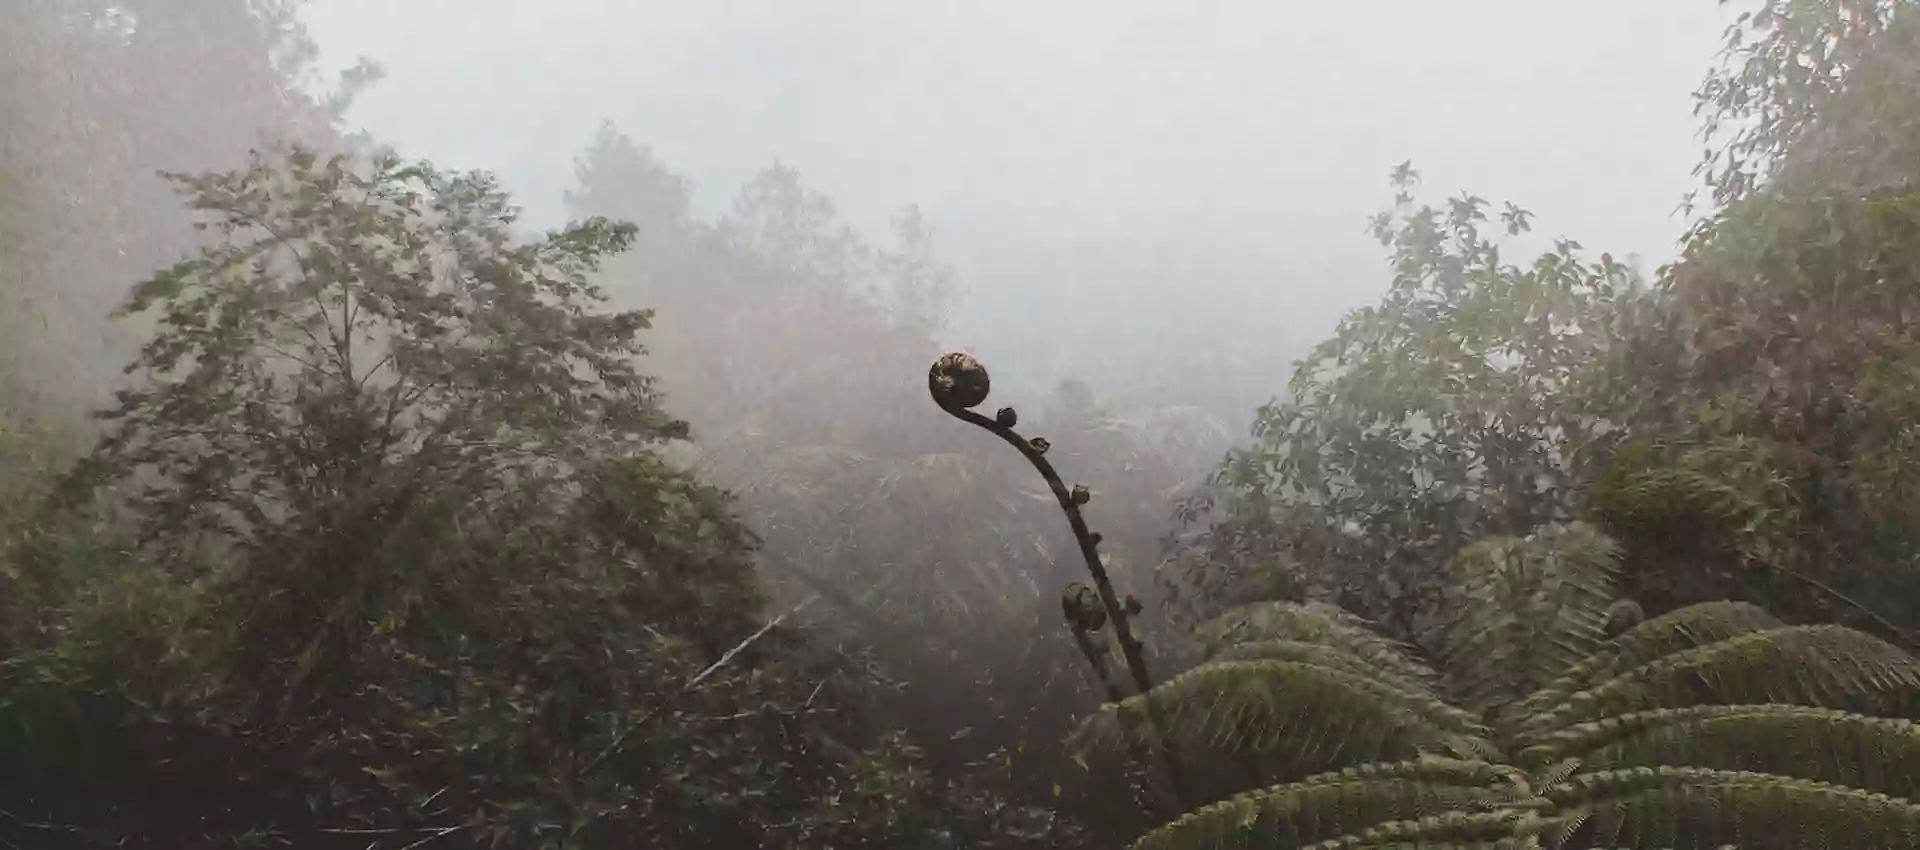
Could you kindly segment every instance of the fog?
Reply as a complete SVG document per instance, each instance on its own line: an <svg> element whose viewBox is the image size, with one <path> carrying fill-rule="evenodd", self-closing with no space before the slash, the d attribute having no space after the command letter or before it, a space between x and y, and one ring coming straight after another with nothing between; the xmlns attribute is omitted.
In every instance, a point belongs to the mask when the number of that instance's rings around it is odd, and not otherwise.
<svg viewBox="0 0 1920 850"><path fill-rule="evenodd" d="M1414 844L1613 847L1660 835L1717 847L1760 833L1809 847L1834 834L1909 835L1920 807L1909 721L1920 720L1920 251L1920 0L1464 0L1391 3L879 0L0 0L0 846L916 850Z"/></svg>
<svg viewBox="0 0 1920 850"><path fill-rule="evenodd" d="M498 172L538 225L558 224L574 158L601 120L610 120L696 184L696 206L719 212L753 173L777 160L793 167L861 231L881 234L892 211L917 202L939 233L939 253L959 267L963 293L949 327L950 340L1000 364L1009 383L1042 386L1073 373L1112 393L1145 375L1158 394L1181 392L1174 365L1203 370L1207 349L1244 360L1224 398L1197 399L1230 415L1278 392L1273 379L1345 311L1376 298L1388 278L1379 247L1364 230L1366 216L1388 205L1387 169L1411 158L1434 193L1468 191L1533 209L1543 236L1572 235L1592 250L1665 262L1683 225L1674 214L1699 156L1691 96L1732 14L1713 2L1525 0L1343 4L1292 2L724 2L315 0L304 14L328 67L371 56L388 71L349 117L409 154Z"/></svg>

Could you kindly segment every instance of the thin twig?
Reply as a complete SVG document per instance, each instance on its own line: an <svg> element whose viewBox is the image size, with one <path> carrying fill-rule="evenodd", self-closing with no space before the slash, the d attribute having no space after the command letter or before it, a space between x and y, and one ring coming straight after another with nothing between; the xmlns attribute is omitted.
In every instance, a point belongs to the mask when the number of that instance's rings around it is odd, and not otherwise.
<svg viewBox="0 0 1920 850"><path fill-rule="evenodd" d="M1143 694L1153 687L1138 638L1133 634L1127 613L1114 589L1079 507L1057 472L1041 451L1011 428L970 410L943 407L950 415L988 431L1017 449L1040 473L1066 516L1119 643L1137 692Z"/></svg>
<svg viewBox="0 0 1920 850"><path fill-rule="evenodd" d="M691 690L728 663L736 656L794 614L805 608L818 599L819 595L815 594L788 611L770 620L767 624L722 655L719 659L688 682L684 690Z"/></svg>
<svg viewBox="0 0 1920 850"><path fill-rule="evenodd" d="M1892 636L1909 651L1920 652L1920 640L1862 602L1810 576L1753 553L1745 553L1745 557L1764 568L1802 583L1850 608L1871 621L1886 633Z"/></svg>
<svg viewBox="0 0 1920 850"><path fill-rule="evenodd" d="M1 808L0 815L15 822L21 826L32 829L77 833L81 830L76 826L29 821Z"/></svg>
<svg viewBox="0 0 1920 850"><path fill-rule="evenodd" d="M434 833L404 846L399 850L413 850L429 842L445 836L461 829L467 828L468 824L462 824L444 828Z"/></svg>
<svg viewBox="0 0 1920 850"><path fill-rule="evenodd" d="M436 832L444 828L436 827L402 828L320 828L315 831L327 834L356 835L394 835L406 833L423 833Z"/></svg>
<svg viewBox="0 0 1920 850"><path fill-rule="evenodd" d="M628 725L615 735L613 740L582 767L577 771L578 775L583 777L592 771L608 758L620 751L631 730L647 723L656 714L658 710L650 710L636 721Z"/></svg>

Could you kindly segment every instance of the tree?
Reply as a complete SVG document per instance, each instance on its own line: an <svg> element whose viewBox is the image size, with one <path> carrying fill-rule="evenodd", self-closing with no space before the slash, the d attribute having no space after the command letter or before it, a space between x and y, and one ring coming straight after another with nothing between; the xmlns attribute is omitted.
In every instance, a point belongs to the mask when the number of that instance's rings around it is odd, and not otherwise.
<svg viewBox="0 0 1920 850"><path fill-rule="evenodd" d="M1913 62L1916 6L1909 0L1761 0L1725 31L1721 65L1708 73L1694 94L1708 147L1698 168L1714 211L1729 209L1754 196L1837 189L1866 193L1910 183L1915 163L1913 82L1920 78L1920 67ZM1700 222L1710 227L1714 215Z"/></svg>
<svg viewBox="0 0 1920 850"><path fill-rule="evenodd" d="M864 749L860 678L842 658L801 642L780 616L764 620L746 532L726 496L666 461L663 445L685 434L636 365L645 311L605 312L588 273L631 241L633 226L594 218L528 242L513 235L515 212L487 174L447 174L422 163L320 156L296 147L235 172L176 177L215 238L207 248L136 287L126 309L159 313L98 447L61 482L64 504L99 503L89 538L51 528L10 548L8 562L30 571L66 570L73 586L41 612L35 639L4 661L8 772L30 782L8 792L9 831L81 842L159 846L273 842L397 847L427 838L463 846L869 846L892 833L885 812L926 808L924 799L891 791L850 808L829 805L861 782L897 779L897 753Z"/></svg>
<svg viewBox="0 0 1920 850"><path fill-rule="evenodd" d="M258 157L248 170L204 177L176 176L222 241L135 288L125 313L160 305L159 329L130 370L147 379L100 416L114 425L80 476L121 480L148 469L157 477L143 489L156 536L206 530L254 542L287 522L308 521L346 493L397 493L403 483L442 474L562 476L684 434L686 426L660 412L651 379L636 371L637 334L649 325L644 310L600 314L587 308L603 296L585 278L601 258L626 248L633 226L596 218L527 245L512 242L513 209L485 174L447 175L383 155L361 174L344 155L321 160L297 147L281 163Z"/></svg>
<svg viewBox="0 0 1920 850"><path fill-rule="evenodd" d="M1490 535L1517 534L1577 516L1589 451L1616 434L1634 387L1590 382L1588 374L1608 357L1618 304L1640 297L1636 272L1604 255L1594 264L1578 257L1579 245L1562 239L1526 267L1504 263L1499 246L1483 233L1488 203L1474 196L1461 196L1439 209L1409 203L1418 174L1404 164L1393 176L1402 204L1375 219L1375 233L1393 253L1394 282L1379 306L1357 310L1295 367L1287 400L1260 408L1252 447L1230 453L1209 488L1182 506L1183 520L1208 526L1187 554L1185 583L1229 603L1235 587L1297 594L1309 587L1324 589L1402 636L1419 631L1414 615L1438 587L1434 580L1449 558L1469 541ZM1509 204L1498 216L1510 236L1530 229L1530 214Z"/></svg>
<svg viewBox="0 0 1920 850"><path fill-rule="evenodd" d="M1474 846L1518 848L1812 846L1842 834L1848 847L1908 847L1919 822L1912 713L1920 692L1920 669L1911 657L1878 639L1837 626L1787 626L1750 604L1705 602L1638 623L1631 606L1610 596L1619 552L1589 527L1551 526L1530 537L1483 540L1451 560L1448 600L1435 618L1438 670L1421 661L1418 650L1376 634L1364 620L1326 603L1263 602L1232 610L1196 631L1205 662L1147 693L1104 708L1084 729L1088 744L1113 746L1135 729L1134 746L1178 748L1205 781L1207 803L1137 840L1135 848ZM1151 709L1168 719L1163 739L1123 720Z"/></svg>
<svg viewBox="0 0 1920 850"><path fill-rule="evenodd" d="M1911 289L1919 272L1912 246L1917 224L1914 181L1920 170L1910 131L1920 117L1914 4L1907 2L1807 2L1765 2L1728 30L1725 63L1709 75L1696 95L1710 146L1700 171L1713 201L1661 282L1680 321L1643 337L1640 347L1673 353L1683 379L1662 392L1667 406L1691 412L1685 420L1637 434L1633 450L1620 455L1594 492L1597 513L1637 556L1651 561L1694 564L1681 595L1749 594L1795 616L1836 617L1892 635L1916 625L1901 605L1860 601L1910 599L1919 590L1913 568L1920 523L1911 506L1916 456L1907 424L1920 409Z"/></svg>

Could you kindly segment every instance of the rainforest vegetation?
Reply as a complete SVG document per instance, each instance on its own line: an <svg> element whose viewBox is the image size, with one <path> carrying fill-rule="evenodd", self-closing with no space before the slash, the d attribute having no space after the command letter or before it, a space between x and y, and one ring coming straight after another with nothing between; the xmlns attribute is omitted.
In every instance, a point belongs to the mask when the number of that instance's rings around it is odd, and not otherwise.
<svg viewBox="0 0 1920 850"><path fill-rule="evenodd" d="M1383 294L1290 364L1268 363L1257 411L1142 402L1069 378L1044 395L1003 388L1023 367L948 352L942 326L962 287L920 208L903 208L886 234L859 232L791 166L767 167L721 213L702 212L692 181L612 122L579 143L563 228L533 229L495 175L400 155L343 118L380 72L366 64L322 84L292 0L19 0L0 10L0 846L30 848L1337 848L1911 848L1920 845L1920 60L1920 5L1908 0L1754 0L1694 94L1705 149L1685 238L1651 270L1564 237L1541 242L1525 201L1429 193L1414 162L1381 169Z"/></svg>

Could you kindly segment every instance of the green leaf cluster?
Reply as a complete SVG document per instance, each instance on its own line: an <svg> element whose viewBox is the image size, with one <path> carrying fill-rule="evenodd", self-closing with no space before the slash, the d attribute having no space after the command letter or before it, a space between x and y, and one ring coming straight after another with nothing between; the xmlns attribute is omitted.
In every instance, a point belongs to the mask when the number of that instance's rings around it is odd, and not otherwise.
<svg viewBox="0 0 1920 850"><path fill-rule="evenodd" d="M1196 788L1195 808L1136 840L1135 848L1309 848L1411 846L1522 848L1908 847L1920 833L1914 753L1920 674L1915 658L1879 639L1838 626L1786 626L1752 605L1712 603L1682 608L1609 636L1606 626L1618 549L1590 528L1568 525L1527 539L1495 538L1476 544L1457 557L1437 639L1440 676L1422 662L1419 650L1368 634L1353 616L1318 603L1271 602L1229 613L1199 629L1208 660L1148 692L1108 706L1084 725L1084 741L1099 752L1126 743L1179 758Z"/></svg>

